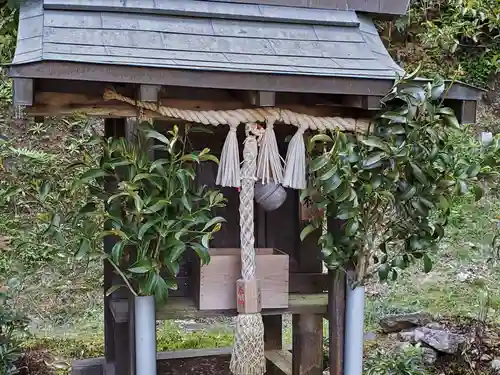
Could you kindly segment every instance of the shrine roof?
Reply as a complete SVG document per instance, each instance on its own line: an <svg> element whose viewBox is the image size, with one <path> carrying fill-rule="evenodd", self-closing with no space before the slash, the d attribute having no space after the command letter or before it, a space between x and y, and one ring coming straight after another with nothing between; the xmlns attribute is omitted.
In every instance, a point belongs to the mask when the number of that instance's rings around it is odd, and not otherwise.
<svg viewBox="0 0 500 375"><path fill-rule="evenodd" d="M21 8L17 48L12 66L48 61L196 70L297 75L393 79L401 69L391 58L385 48L371 19L352 10L318 9L310 8L211 1L177 0L162 1L80 0L28 0Z"/></svg>

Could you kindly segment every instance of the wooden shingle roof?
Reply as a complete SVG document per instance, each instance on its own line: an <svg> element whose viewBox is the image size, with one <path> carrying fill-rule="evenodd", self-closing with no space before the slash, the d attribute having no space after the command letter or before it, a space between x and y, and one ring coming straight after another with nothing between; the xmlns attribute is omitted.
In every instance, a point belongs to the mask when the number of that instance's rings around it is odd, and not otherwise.
<svg viewBox="0 0 500 375"><path fill-rule="evenodd" d="M213 1L175 0L27 0L21 8L17 48L12 66L48 61L204 71L280 74L284 75L363 78L392 80L401 69L390 57L378 35L371 19L352 10L318 9L311 8Z"/></svg>

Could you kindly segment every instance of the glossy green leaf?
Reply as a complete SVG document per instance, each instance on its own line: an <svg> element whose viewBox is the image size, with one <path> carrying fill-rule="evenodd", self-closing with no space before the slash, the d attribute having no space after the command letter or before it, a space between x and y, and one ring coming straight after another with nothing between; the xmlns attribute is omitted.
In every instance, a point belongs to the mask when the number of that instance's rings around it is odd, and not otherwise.
<svg viewBox="0 0 500 375"><path fill-rule="evenodd" d="M146 137L150 139L155 139L168 146L169 146L171 142L170 141L166 136L154 130L146 130L145 133Z"/></svg>
<svg viewBox="0 0 500 375"><path fill-rule="evenodd" d="M432 269L433 264L431 258L426 254L425 253L423 257L424 271L425 273L429 273Z"/></svg>
<svg viewBox="0 0 500 375"><path fill-rule="evenodd" d="M79 179L75 180L73 184L73 189L79 186L79 185L87 183L95 179L104 177L109 176L109 175L110 174L103 170L99 169L91 169L82 174Z"/></svg>
<svg viewBox="0 0 500 375"><path fill-rule="evenodd" d="M124 247L125 249L126 242L122 240L120 240L115 243L111 251L111 258L113 261L114 262L118 264L123 255Z"/></svg>
<svg viewBox="0 0 500 375"><path fill-rule="evenodd" d="M469 178L476 177L480 171L481 170L481 166L477 163L473 163L469 168L468 167L467 174Z"/></svg>
<svg viewBox="0 0 500 375"><path fill-rule="evenodd" d="M200 162L200 158L194 153L190 153L192 154L187 154L182 156L179 160L188 162L193 161L198 163Z"/></svg>
<svg viewBox="0 0 500 375"><path fill-rule="evenodd" d="M226 221L227 220L222 217L218 216L213 218L205 224L205 225L202 231L205 231L210 228L217 224L221 223L226 222Z"/></svg>
<svg viewBox="0 0 500 375"><path fill-rule="evenodd" d="M311 162L310 170L313 172L315 172L319 170L325 166L329 161L329 158L325 155L323 155L315 159Z"/></svg>
<svg viewBox="0 0 500 375"><path fill-rule="evenodd" d="M345 231L346 235L350 237L354 235L355 235L358 230L359 226L359 222L358 221L354 219L349 219L351 220L348 220L345 226Z"/></svg>
<svg viewBox="0 0 500 375"><path fill-rule="evenodd" d="M300 240L302 241L311 233L315 230L318 229L312 224L310 224L303 228L300 234Z"/></svg>
<svg viewBox="0 0 500 375"><path fill-rule="evenodd" d="M151 165L149 169L150 174L152 171L157 170L161 175L165 175L166 173L163 167L163 165L171 163L171 161L167 159L156 159Z"/></svg>
<svg viewBox="0 0 500 375"><path fill-rule="evenodd" d="M449 126L455 128L459 129L460 127L460 125L456 117L454 116L444 116L445 123Z"/></svg>
<svg viewBox="0 0 500 375"><path fill-rule="evenodd" d="M143 274L152 271L152 269L151 262L147 261L141 261L143 262L139 262L132 267L127 270L130 272L134 273Z"/></svg>
<svg viewBox="0 0 500 375"><path fill-rule="evenodd" d="M410 167L411 165L412 172L416 179L421 183L425 185L428 184L428 180L426 176L420 168L419 166L412 162L410 162Z"/></svg>
<svg viewBox="0 0 500 375"><path fill-rule="evenodd" d="M324 182L324 193L327 194L331 193L334 191L341 185L342 181L339 175L338 174L334 174L330 179Z"/></svg>
<svg viewBox="0 0 500 375"><path fill-rule="evenodd" d="M445 196L441 195L439 197L439 206L444 212L448 212L450 207L450 205L448 201Z"/></svg>
<svg viewBox="0 0 500 375"><path fill-rule="evenodd" d="M91 249L91 245L90 241L86 238L83 238L80 242L79 248L75 255L75 259L78 261L83 259L89 253Z"/></svg>
<svg viewBox="0 0 500 375"><path fill-rule="evenodd" d="M209 247L209 243L211 235L210 233L206 233L202 238L201 242L202 246L208 249Z"/></svg>
<svg viewBox="0 0 500 375"><path fill-rule="evenodd" d="M383 281L387 280L389 273L390 269L389 265L385 264L383 264L379 267L378 271L378 275L381 281Z"/></svg>
<svg viewBox="0 0 500 375"><path fill-rule="evenodd" d="M168 258L170 262L174 262L178 260L179 258L184 252L186 248L186 244L183 242L174 238L170 238L167 242L166 246L168 246L168 249L169 253Z"/></svg>
<svg viewBox="0 0 500 375"><path fill-rule="evenodd" d="M362 167L365 169L370 169L377 168L380 164L381 160L386 156L386 152L378 152L368 155L370 156L362 161Z"/></svg>
<svg viewBox="0 0 500 375"><path fill-rule="evenodd" d="M320 176L319 178L321 181L325 181L329 179L336 173L337 169L337 167L336 166L332 166L329 170Z"/></svg>
<svg viewBox="0 0 500 375"><path fill-rule="evenodd" d="M219 159L215 156L211 154L204 154L206 155L201 155L199 158L200 161L211 161L217 164L219 164Z"/></svg>
<svg viewBox="0 0 500 375"><path fill-rule="evenodd" d="M475 200L478 201L483 197L484 193L484 192L483 188L479 185L477 185L477 184L473 186L474 192Z"/></svg>
<svg viewBox="0 0 500 375"><path fill-rule="evenodd" d="M190 245L196 253L200 259L202 264L203 265L208 264L210 261L210 255L208 251L208 247L206 247L196 243L195 243L190 244Z"/></svg>
<svg viewBox="0 0 500 375"><path fill-rule="evenodd" d="M379 149L388 152L389 148L380 138L371 136L373 137L360 137L360 141L365 145L370 147Z"/></svg>
<svg viewBox="0 0 500 375"><path fill-rule="evenodd" d="M170 202L166 200L163 199L156 202L152 205L147 207L143 210L144 213L151 214L159 211L163 209L168 205L170 204Z"/></svg>
<svg viewBox="0 0 500 375"><path fill-rule="evenodd" d="M311 138L309 142L311 143L322 142L333 142L333 139L329 136L326 134L316 134Z"/></svg>
<svg viewBox="0 0 500 375"><path fill-rule="evenodd" d="M140 227L138 234L138 239L141 240L142 240L147 231L153 227L155 225L164 220L162 219L164 218L161 217L157 218L149 220Z"/></svg>
<svg viewBox="0 0 500 375"><path fill-rule="evenodd" d="M405 201L410 199L416 194L417 190L415 186L409 186L400 196L399 194L399 198L401 201Z"/></svg>
<svg viewBox="0 0 500 375"><path fill-rule="evenodd" d="M116 285L112 285L106 292L106 296L110 296L115 292L125 286L121 284L114 284Z"/></svg>

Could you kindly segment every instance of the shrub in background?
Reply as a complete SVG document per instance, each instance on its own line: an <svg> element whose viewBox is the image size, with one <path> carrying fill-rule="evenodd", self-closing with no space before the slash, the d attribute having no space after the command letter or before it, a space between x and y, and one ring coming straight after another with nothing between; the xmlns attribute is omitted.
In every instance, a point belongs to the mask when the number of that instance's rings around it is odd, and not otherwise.
<svg viewBox="0 0 500 375"><path fill-rule="evenodd" d="M5 375L10 375L17 374L18 370L15 364L21 356L22 352L20 345L20 338L27 333L28 319L15 308L15 295L20 291L18 280L10 279L5 286L0 286L0 374Z"/></svg>

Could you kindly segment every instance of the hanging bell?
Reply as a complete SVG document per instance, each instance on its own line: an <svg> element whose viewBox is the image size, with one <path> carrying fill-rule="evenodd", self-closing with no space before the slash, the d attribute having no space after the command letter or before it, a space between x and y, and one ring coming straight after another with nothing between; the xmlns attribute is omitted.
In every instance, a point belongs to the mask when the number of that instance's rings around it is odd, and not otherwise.
<svg viewBox="0 0 500 375"><path fill-rule="evenodd" d="M285 202L287 195L286 190L279 184L272 183L262 184L261 181L257 181L255 185L254 196L256 202L266 211L272 211L278 209Z"/></svg>

